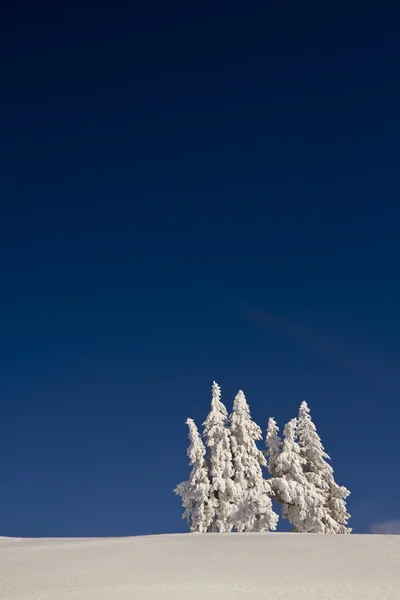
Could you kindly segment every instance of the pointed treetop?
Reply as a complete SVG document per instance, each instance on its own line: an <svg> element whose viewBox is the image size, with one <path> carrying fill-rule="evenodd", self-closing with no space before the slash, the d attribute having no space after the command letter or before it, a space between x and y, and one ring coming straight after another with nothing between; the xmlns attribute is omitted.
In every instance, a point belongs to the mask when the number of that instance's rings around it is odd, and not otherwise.
<svg viewBox="0 0 400 600"><path fill-rule="evenodd" d="M196 425L193 419L189 418L185 421L189 428L189 432L188 436L192 444L188 447L187 453L190 459L190 464L191 466L197 462L202 460L206 452L205 448L202 441Z"/></svg>
<svg viewBox="0 0 400 600"><path fill-rule="evenodd" d="M250 410L246 399L243 391L239 390L234 400L233 406L233 410L238 412L239 411L244 411L249 414Z"/></svg>
<svg viewBox="0 0 400 600"><path fill-rule="evenodd" d="M306 401L303 401L300 406L299 413L299 418L304 417L311 412L310 411L310 410Z"/></svg>
<svg viewBox="0 0 400 600"><path fill-rule="evenodd" d="M204 427L203 438L204 436L209 442L210 434L212 438L213 427L223 427L226 425L228 418L228 414L227 410L225 406L221 400L221 389L219 385L214 381L212 386L212 390L211 409L203 424Z"/></svg>
<svg viewBox="0 0 400 600"><path fill-rule="evenodd" d="M284 443L286 441L291 443L295 441L296 433L297 426L298 422L296 418L293 418L285 425L283 433L284 433Z"/></svg>
<svg viewBox="0 0 400 600"><path fill-rule="evenodd" d="M297 481L304 483L303 466L305 459L301 457L301 450L299 445L296 440L297 434L297 419L295 418L287 423L284 428L284 436L281 453L277 458L275 468L278 476L288 474Z"/></svg>
<svg viewBox="0 0 400 600"><path fill-rule="evenodd" d="M272 449L279 454L280 449L282 445L282 441L279 435L279 428L274 418L270 417L268 421L268 425L266 433L266 444L268 449L267 453L270 453Z"/></svg>
<svg viewBox="0 0 400 600"><path fill-rule="evenodd" d="M212 397L211 404L212 410L215 410L222 413L225 416L227 416L227 412L226 408L222 402L221 399L221 387L214 381L212 385Z"/></svg>
<svg viewBox="0 0 400 600"><path fill-rule="evenodd" d="M252 419L250 413L250 409L245 396L242 390L239 390L233 402L233 410L230 416L231 425L230 429L231 433L236 430L236 436L239 436L239 430L241 431L241 435L250 440L262 440L262 433L261 429ZM262 458L262 465L266 464L261 451L257 450Z"/></svg>
<svg viewBox="0 0 400 600"><path fill-rule="evenodd" d="M268 422L268 426L267 431L276 432L280 431L279 430L279 427L278 427L276 422L274 418L272 417L270 417Z"/></svg>
<svg viewBox="0 0 400 600"><path fill-rule="evenodd" d="M212 398L218 400L220 400L221 394L221 388L218 384L217 382L213 381L212 388Z"/></svg>
<svg viewBox="0 0 400 600"><path fill-rule="evenodd" d="M300 406L298 420L298 432L299 442L303 453L308 459L311 453L316 453L322 458L330 459L329 455L326 453L316 429L316 427L311 417L309 408L306 402L304 400Z"/></svg>

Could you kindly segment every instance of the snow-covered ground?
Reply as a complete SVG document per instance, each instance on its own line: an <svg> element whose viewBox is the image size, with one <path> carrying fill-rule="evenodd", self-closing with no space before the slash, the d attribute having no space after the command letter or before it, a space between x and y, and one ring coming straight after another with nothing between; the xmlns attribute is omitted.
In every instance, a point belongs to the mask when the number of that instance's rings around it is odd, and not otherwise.
<svg viewBox="0 0 400 600"><path fill-rule="evenodd" d="M400 536L329 536L305 534L189 534L110 539L16 539L0 538L0 600L54 600L68 598L75 600L200 600L262 599L363 600L400 599Z"/></svg>

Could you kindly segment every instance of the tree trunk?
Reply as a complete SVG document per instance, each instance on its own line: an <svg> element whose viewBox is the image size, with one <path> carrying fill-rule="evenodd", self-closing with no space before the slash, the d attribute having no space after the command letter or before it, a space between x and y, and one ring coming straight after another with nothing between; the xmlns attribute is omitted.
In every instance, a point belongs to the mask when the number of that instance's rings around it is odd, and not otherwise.
<svg viewBox="0 0 400 600"><path fill-rule="evenodd" d="M214 518L209 528L209 532L215 533L216 531L217 533L216 523L216 519Z"/></svg>

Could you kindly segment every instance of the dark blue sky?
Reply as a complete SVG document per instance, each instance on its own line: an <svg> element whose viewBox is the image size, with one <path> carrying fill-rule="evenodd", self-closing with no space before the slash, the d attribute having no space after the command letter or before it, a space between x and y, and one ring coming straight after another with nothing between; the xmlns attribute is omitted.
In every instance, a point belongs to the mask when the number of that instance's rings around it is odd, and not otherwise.
<svg viewBox="0 0 400 600"><path fill-rule="evenodd" d="M399 258L400 20L396 7L353 5L328 7L295 2L242 4L228 3L116 3L60 6L24 2L8 8L1 20L0 254L0 536L93 536L185 531L179 502L171 490L187 474L185 418L192 416L199 425L208 413L212 379L220 382L228 409L239 386L245 390L254 418L264 430L271 415L282 425L296 414L301 400L307 400L340 482L351 488L352 527L367 532L372 523L399 518L398 435L400 384Z"/></svg>

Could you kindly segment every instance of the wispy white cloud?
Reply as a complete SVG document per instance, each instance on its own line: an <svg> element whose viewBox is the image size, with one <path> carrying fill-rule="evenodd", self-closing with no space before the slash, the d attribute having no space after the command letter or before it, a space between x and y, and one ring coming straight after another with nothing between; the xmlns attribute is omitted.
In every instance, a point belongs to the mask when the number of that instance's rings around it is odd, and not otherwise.
<svg viewBox="0 0 400 600"><path fill-rule="evenodd" d="M395 519L393 520L389 520L374 524L370 528L370 532L376 534L393 534L400 535L400 519Z"/></svg>
<svg viewBox="0 0 400 600"><path fill-rule="evenodd" d="M346 339L339 337L337 333L330 331L324 331L321 327L316 328L308 324L289 318L284 317L268 312L241 305L242 312L247 319L258 325L275 328L275 330L298 340L305 345L323 355L328 359L336 361L365 379L365 376L376 381L387 385L392 389L398 390L400 383L397 372L390 371L386 366L379 363L378 359L364 354L357 348L351 349L352 344Z"/></svg>

